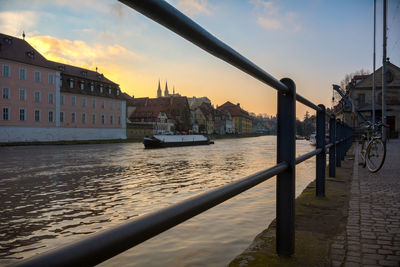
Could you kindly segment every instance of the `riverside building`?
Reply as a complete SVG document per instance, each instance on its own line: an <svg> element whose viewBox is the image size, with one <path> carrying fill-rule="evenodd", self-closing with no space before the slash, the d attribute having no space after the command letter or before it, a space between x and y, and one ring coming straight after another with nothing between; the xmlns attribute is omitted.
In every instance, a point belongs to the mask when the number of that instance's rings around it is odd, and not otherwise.
<svg viewBox="0 0 400 267"><path fill-rule="evenodd" d="M1 68L0 83L1 96L0 101L0 142L52 141L71 140L122 139L126 139L126 102L117 84L109 80L98 72L47 60L25 40L6 35L0 33L0 64Z"/></svg>

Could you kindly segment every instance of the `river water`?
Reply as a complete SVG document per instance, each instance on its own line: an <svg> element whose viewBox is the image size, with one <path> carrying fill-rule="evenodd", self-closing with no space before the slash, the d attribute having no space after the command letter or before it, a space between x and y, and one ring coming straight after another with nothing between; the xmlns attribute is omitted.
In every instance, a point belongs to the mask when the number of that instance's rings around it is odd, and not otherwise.
<svg viewBox="0 0 400 267"><path fill-rule="evenodd" d="M89 145L0 147L0 265L10 265L39 253L79 240L90 234L103 230L206 191L228 183L272 166L276 164L276 136L263 136L262 137L216 140L215 145L145 150L140 143L103 144ZM107 266L225 266L251 243L255 236L268 226L275 216L275 177L250 190L147 241L101 264ZM306 185L315 178L315 159L310 159L297 166L296 194L300 194ZM298 140L296 144L297 156L313 150L308 142Z"/></svg>

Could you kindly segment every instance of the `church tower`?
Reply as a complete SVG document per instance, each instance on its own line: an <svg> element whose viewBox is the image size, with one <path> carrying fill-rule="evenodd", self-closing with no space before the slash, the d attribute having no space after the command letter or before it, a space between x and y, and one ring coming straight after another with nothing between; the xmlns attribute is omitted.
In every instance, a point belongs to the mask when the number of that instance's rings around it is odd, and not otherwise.
<svg viewBox="0 0 400 267"><path fill-rule="evenodd" d="M162 93L160 85L160 79L158 85L157 96L158 98L162 97Z"/></svg>
<svg viewBox="0 0 400 267"><path fill-rule="evenodd" d="M166 82L164 94L165 98L166 97L170 96L168 89L167 80Z"/></svg>

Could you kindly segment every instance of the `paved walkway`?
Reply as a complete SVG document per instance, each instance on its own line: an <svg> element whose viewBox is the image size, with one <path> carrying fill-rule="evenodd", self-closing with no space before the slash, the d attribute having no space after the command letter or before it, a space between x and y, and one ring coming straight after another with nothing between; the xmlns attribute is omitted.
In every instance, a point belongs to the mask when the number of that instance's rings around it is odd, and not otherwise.
<svg viewBox="0 0 400 267"><path fill-rule="evenodd" d="M351 196L349 206L349 211L348 220L345 233L336 237L331 247L331 266L400 266L400 139L395 140L390 140L387 146L388 149L384 165L380 171L374 174L358 165L358 156L355 156L353 176L351 187ZM355 155L358 155L359 146L356 150Z"/></svg>

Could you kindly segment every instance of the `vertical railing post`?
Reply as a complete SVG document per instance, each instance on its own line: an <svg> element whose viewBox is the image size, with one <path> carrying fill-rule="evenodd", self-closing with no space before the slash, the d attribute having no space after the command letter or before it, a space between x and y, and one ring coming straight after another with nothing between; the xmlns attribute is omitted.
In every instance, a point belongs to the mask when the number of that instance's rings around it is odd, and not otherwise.
<svg viewBox="0 0 400 267"><path fill-rule="evenodd" d="M350 131L350 127L347 125L346 126L346 149L345 154L346 154L350 147L351 141Z"/></svg>
<svg viewBox="0 0 400 267"><path fill-rule="evenodd" d="M340 141L342 137L342 127L341 123L339 119L337 119L336 124L336 129L337 129L336 133L337 141L339 141L339 142L336 147L336 167L341 167L341 157L340 155L341 151L341 147L342 145Z"/></svg>
<svg viewBox="0 0 400 267"><path fill-rule="evenodd" d="M329 139L330 144L334 144L330 147L329 152L329 177L335 177L335 167L336 163L335 161L335 157L336 143L335 145L336 139L336 123L335 125L336 120L335 115L331 115L330 117L329 124Z"/></svg>
<svg viewBox="0 0 400 267"><path fill-rule="evenodd" d="M316 196L325 196L325 177L326 163L325 140L325 105L317 105L320 109L317 111L316 124L316 136L317 150L319 147L323 151L316 155Z"/></svg>
<svg viewBox="0 0 400 267"><path fill-rule="evenodd" d="M276 213L276 250L278 255L285 256L291 256L294 252L294 237L295 239L294 223L295 209L294 211L295 197L295 124L296 92L295 83L287 78L280 80L289 88L289 92L285 93L278 91L277 118L277 163L285 162L290 166L287 170L277 175L277 189L276 198L277 202Z"/></svg>
<svg viewBox="0 0 400 267"><path fill-rule="evenodd" d="M341 161L343 161L345 157L346 151L346 146L347 142L346 137L346 130L347 132L346 124L343 122L341 122L342 128L342 135L341 139L343 140L342 142L340 156Z"/></svg>

